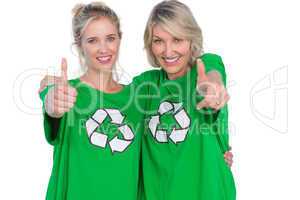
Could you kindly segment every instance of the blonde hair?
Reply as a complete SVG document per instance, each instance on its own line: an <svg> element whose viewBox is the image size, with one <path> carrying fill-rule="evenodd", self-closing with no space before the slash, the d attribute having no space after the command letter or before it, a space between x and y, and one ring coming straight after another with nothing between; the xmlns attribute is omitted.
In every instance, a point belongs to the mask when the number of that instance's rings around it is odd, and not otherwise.
<svg viewBox="0 0 300 200"><path fill-rule="evenodd" d="M196 58L202 54L203 48L203 43L202 32L191 11L186 5L176 0L165 0L155 6L152 11L149 17L144 33L144 45L147 55L148 60L151 65L155 67L160 66L154 55L151 49L152 41L153 34L152 33L154 26L158 24L164 28L168 32L172 35L176 37L187 39L191 42L191 48L192 54L191 58L189 62L190 65L194 64Z"/></svg>
<svg viewBox="0 0 300 200"><path fill-rule="evenodd" d="M76 4L72 10L73 17L72 20L72 29L74 40L74 44L75 44L79 54L79 58L81 66L84 68L85 63L84 58L83 51L82 53L81 43L82 35L85 29L91 21L98 19L101 17L106 17L111 20L111 21L116 27L118 32L118 36L121 38L122 34L120 28L120 22L119 18L115 12L110 8L103 3L101 2L91 2L93 3L85 4Z"/></svg>

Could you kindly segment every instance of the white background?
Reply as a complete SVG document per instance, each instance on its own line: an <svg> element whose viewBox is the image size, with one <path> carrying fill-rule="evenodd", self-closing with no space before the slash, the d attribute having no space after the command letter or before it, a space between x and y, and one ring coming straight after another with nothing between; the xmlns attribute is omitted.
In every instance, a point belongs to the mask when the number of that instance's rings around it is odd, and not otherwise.
<svg viewBox="0 0 300 200"><path fill-rule="evenodd" d="M300 183L300 139L297 124L300 118L297 118L299 97L299 75L300 22L299 7L295 1L253 0L249 1L183 0L192 10L204 32L205 51L220 54L226 66L229 81L230 103L231 144L233 149L235 163L232 169L236 180L238 200L263 200L267 199L278 200L293 200L300 199L299 187ZM1 2L0 21L1 89L0 178L0 200L13 199L36 200L44 199L52 165L52 147L46 143L43 133L41 111L41 103L37 94L40 79L47 73L59 72L60 57L64 56L68 58L70 79L76 77L79 69L78 60L71 50L71 9L78 1L42 0L10 1ZM143 50L143 31L151 8L160 1L148 0L125 1L117 0L104 1L120 15L124 35L122 43L119 62L121 67L132 77L150 68Z"/></svg>

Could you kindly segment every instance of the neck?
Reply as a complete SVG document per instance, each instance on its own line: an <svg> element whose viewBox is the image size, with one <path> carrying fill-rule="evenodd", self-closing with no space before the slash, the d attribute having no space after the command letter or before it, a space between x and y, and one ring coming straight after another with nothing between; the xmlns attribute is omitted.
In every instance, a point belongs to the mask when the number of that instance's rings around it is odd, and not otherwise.
<svg viewBox="0 0 300 200"><path fill-rule="evenodd" d="M181 70L175 73L167 73L168 79L170 80L174 80L183 76L190 70L190 66L188 66L181 69Z"/></svg>
<svg viewBox="0 0 300 200"><path fill-rule="evenodd" d="M116 87L121 86L118 83L113 80L112 76L112 72L109 72L95 71L91 69L88 69L87 71L81 78L82 81L90 85L96 89L103 91L109 91L114 90Z"/></svg>

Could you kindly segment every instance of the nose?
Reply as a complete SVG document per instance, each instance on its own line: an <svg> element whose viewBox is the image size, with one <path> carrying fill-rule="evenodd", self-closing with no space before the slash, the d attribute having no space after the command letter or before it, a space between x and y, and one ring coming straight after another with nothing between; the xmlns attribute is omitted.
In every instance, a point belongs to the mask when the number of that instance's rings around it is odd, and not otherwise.
<svg viewBox="0 0 300 200"><path fill-rule="evenodd" d="M167 42L165 46L165 52L164 53L166 57L171 57L173 54L173 46L171 42Z"/></svg>
<svg viewBox="0 0 300 200"><path fill-rule="evenodd" d="M106 53L108 51L108 47L105 41L100 41L98 45L97 46L97 52L101 54Z"/></svg>

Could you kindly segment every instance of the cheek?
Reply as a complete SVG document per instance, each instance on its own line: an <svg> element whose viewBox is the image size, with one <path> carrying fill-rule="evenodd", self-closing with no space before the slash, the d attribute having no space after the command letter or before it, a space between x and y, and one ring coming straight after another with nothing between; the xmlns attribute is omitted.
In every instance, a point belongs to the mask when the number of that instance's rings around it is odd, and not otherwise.
<svg viewBox="0 0 300 200"><path fill-rule="evenodd" d="M182 55L189 56L191 56L191 52L190 43L185 43L181 45L180 44L179 51L180 51Z"/></svg>
<svg viewBox="0 0 300 200"><path fill-rule="evenodd" d="M151 50L152 52L155 56L159 55L162 51L162 47L158 45L155 45L155 44L151 46Z"/></svg>
<svg viewBox="0 0 300 200"><path fill-rule="evenodd" d="M109 48L112 53L118 54L120 45L120 42L115 42L110 44L109 43Z"/></svg>
<svg viewBox="0 0 300 200"><path fill-rule="evenodd" d="M117 54L119 52L120 44L120 42L119 42L115 44L114 46L114 50Z"/></svg>
<svg viewBox="0 0 300 200"><path fill-rule="evenodd" d="M91 47L92 46L83 45L82 48L83 55L86 57L89 57L94 54L92 53L95 52L95 48Z"/></svg>

